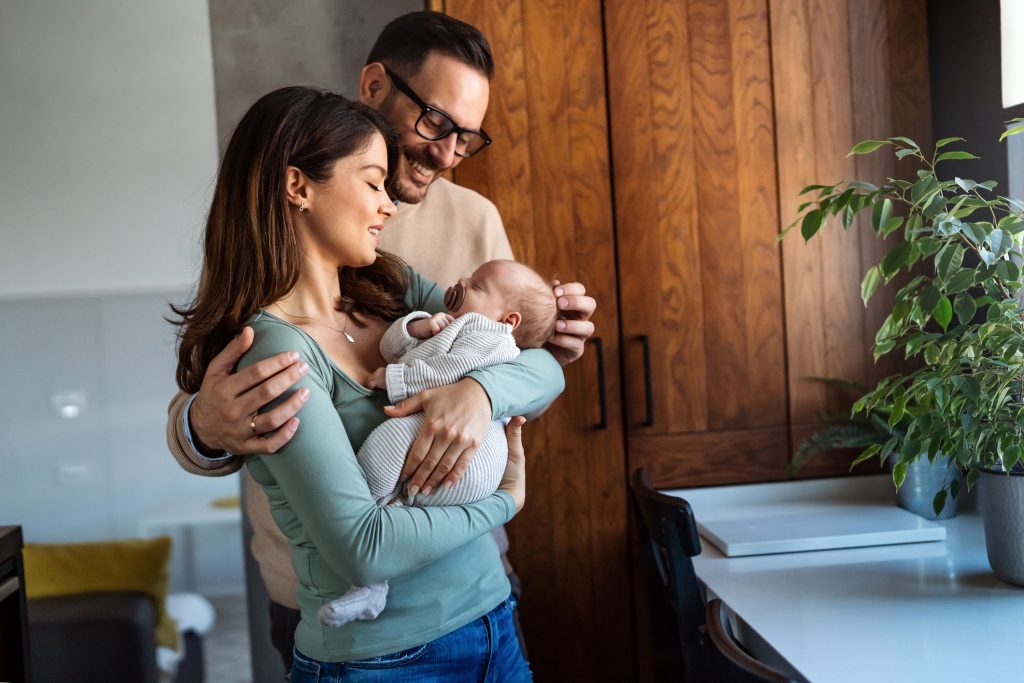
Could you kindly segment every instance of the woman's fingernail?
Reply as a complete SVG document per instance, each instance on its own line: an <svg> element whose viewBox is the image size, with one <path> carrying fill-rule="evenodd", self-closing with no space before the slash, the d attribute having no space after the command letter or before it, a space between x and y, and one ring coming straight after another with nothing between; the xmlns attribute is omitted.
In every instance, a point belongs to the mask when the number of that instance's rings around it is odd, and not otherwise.
<svg viewBox="0 0 1024 683"><path fill-rule="evenodd" d="M447 490L451 488L453 484L453 482L449 481L445 481L443 485L443 489Z"/></svg>
<svg viewBox="0 0 1024 683"><path fill-rule="evenodd" d="M293 351L288 353L288 357L289 361L293 362L297 360L298 360L299 356L298 353Z"/></svg>
<svg viewBox="0 0 1024 683"><path fill-rule="evenodd" d="M299 390L300 400L304 402L308 399L310 392L308 388L304 387Z"/></svg>
<svg viewBox="0 0 1024 683"><path fill-rule="evenodd" d="M424 495L428 495L432 492L432 487L428 485L424 487L422 491Z"/></svg>
<svg viewBox="0 0 1024 683"><path fill-rule="evenodd" d="M303 375L307 373L309 369L309 365L304 362L302 362L298 367L299 372Z"/></svg>
<svg viewBox="0 0 1024 683"><path fill-rule="evenodd" d="M408 495L411 496L415 496L419 491L419 487L415 485L412 486L408 488Z"/></svg>

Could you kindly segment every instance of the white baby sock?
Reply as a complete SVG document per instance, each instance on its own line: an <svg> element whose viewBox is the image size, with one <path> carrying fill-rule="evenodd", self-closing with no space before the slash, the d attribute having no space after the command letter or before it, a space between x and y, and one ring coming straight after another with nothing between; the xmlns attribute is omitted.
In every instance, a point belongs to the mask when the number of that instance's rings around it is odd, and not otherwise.
<svg viewBox="0 0 1024 683"><path fill-rule="evenodd" d="M342 596L322 606L318 612L319 621L325 626L338 627L355 620L373 620L382 612L385 607L389 584L385 581L365 587L353 587Z"/></svg>

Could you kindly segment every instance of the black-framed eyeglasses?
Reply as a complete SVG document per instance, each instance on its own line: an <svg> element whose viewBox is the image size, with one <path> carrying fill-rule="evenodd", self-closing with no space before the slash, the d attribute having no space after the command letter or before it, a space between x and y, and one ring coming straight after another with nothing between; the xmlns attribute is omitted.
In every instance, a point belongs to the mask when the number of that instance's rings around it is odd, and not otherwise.
<svg viewBox="0 0 1024 683"><path fill-rule="evenodd" d="M398 90L408 97L412 102L422 109L414 128L416 133L426 140L433 141L443 140L455 132L456 136L455 154L466 159L472 156L493 142L484 129L476 130L464 128L456 124L447 113L429 105L420 98L403 79L386 66L386 72Z"/></svg>

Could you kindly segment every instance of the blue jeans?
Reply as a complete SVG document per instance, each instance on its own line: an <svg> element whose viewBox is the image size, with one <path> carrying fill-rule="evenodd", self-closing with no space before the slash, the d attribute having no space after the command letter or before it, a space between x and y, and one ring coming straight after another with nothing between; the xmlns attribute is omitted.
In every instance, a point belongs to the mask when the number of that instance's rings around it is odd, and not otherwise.
<svg viewBox="0 0 1024 683"><path fill-rule="evenodd" d="M516 606L515 598L511 596L489 613L455 631L427 643L402 651L374 658L344 662L322 662L311 659L295 648L291 683L373 683L385 681L417 683L523 683L532 681L532 674L520 648L512 616Z"/></svg>

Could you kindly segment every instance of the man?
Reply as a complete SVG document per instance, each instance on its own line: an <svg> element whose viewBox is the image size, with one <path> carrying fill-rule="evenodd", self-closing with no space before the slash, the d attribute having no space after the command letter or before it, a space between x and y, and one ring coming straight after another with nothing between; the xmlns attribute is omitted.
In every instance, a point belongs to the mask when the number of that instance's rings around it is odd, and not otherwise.
<svg viewBox="0 0 1024 683"><path fill-rule="evenodd" d="M371 51L360 77L359 100L385 113L399 132L402 156L388 190L400 206L381 234L381 248L397 254L428 277L445 286L489 259L513 257L497 208L480 195L439 176L491 143L481 126L487 108L493 61L487 41L475 27L435 12L416 12L400 17L386 26ZM192 397L179 393L169 406L168 445L180 464L191 472L213 476L235 473L243 462L236 454L264 454L276 452L298 430L302 397L297 393L271 411L258 413L262 406L282 394L303 375L300 363L283 353L234 374L234 366L253 341L248 328L211 361L199 393ZM490 401L481 386L471 381L421 393L388 412L391 417L424 411L427 423L411 448L403 473L411 488L427 492L462 476L491 417ZM265 492L245 475L246 509L255 530L252 548L271 599L271 637L290 671L294 630L299 618L295 596L297 581L291 562L288 542L272 520ZM562 317L548 348L563 365L582 356L584 341L594 332L589 319L596 305L579 283L555 286ZM451 405L461 406L455 417L443 423L432 416L452 413ZM508 547L503 528L494 533L503 553Z"/></svg>

